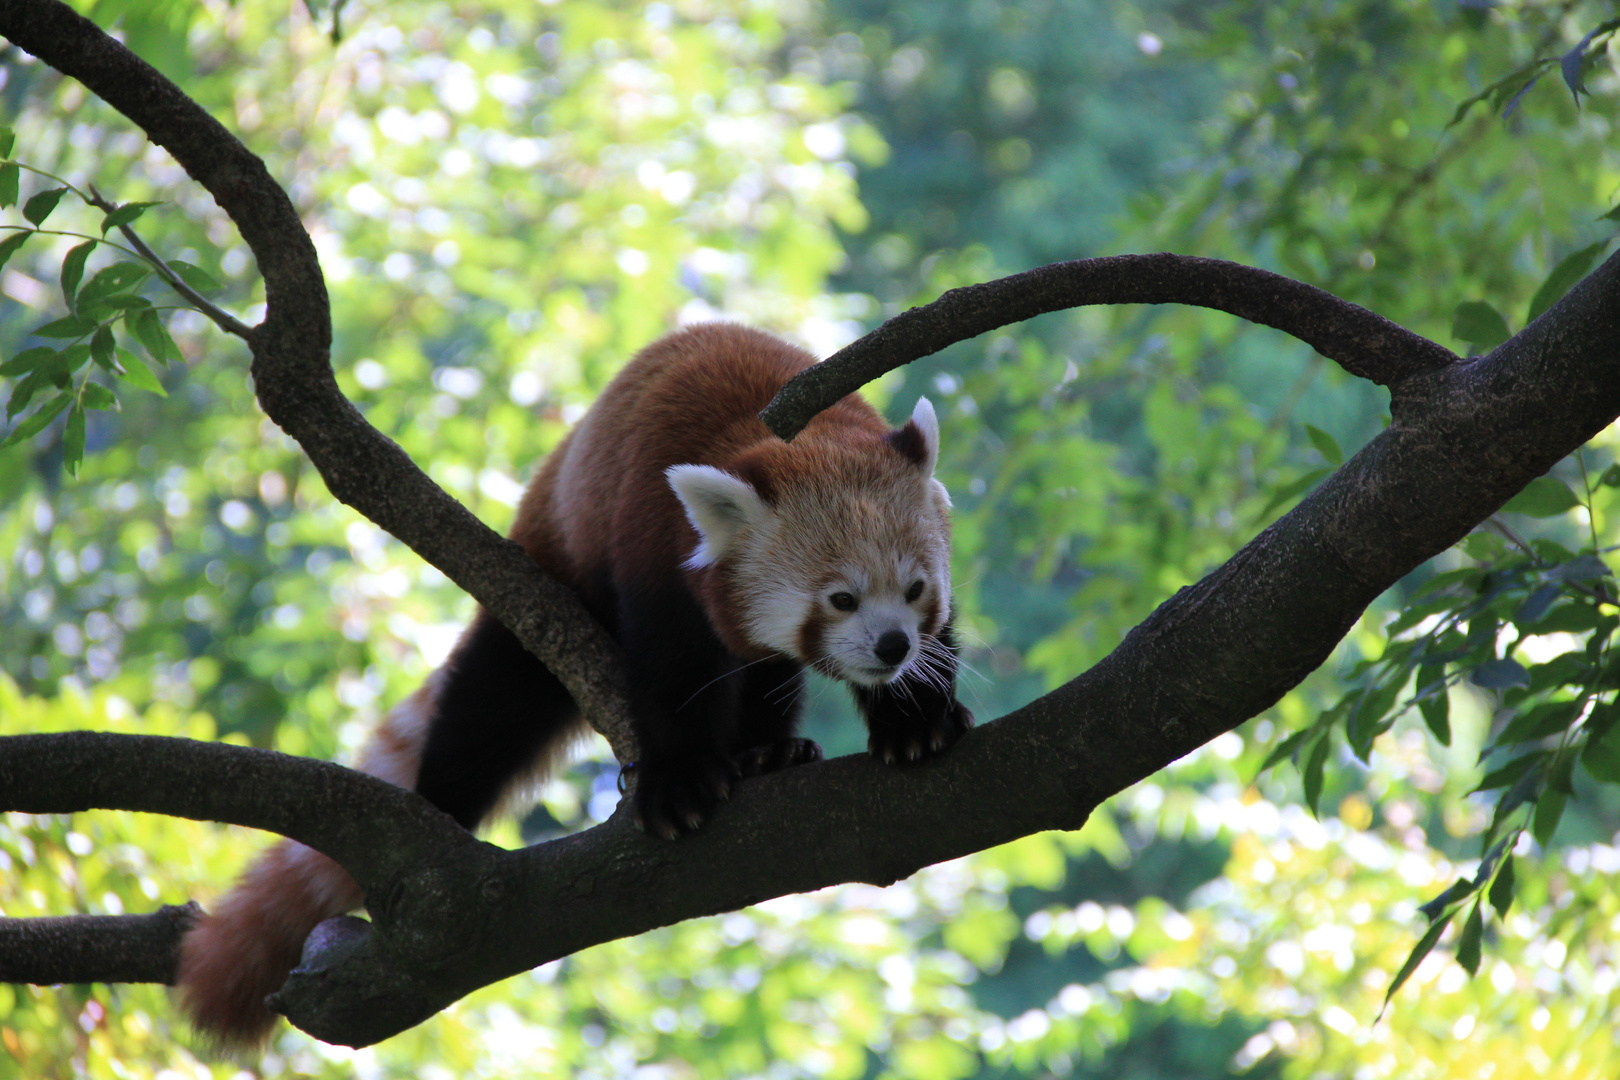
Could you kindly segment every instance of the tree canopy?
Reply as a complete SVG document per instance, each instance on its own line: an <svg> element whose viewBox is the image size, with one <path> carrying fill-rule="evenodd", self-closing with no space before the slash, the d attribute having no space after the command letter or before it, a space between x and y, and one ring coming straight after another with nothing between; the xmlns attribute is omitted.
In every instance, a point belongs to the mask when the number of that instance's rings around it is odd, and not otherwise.
<svg viewBox="0 0 1620 1080"><path fill-rule="evenodd" d="M613 811L619 771L604 743L541 792L540 809L490 836L509 856L436 831L417 801L342 772L221 747L23 739L0 742L1 798L0 860L0 1043L21 1075L235 1075L189 1040L150 970L55 979L17 973L31 916L136 914L218 895L259 842L235 827L80 807L119 806L249 823L343 848L364 881L438 850L503 868L523 905L484 895L511 965L549 947L545 965L466 995L423 1024L357 1052L288 1029L258 1068L265 1075L541 1073L794 1076L1603 1074L1613 1070L1620 765L1613 582L1620 263L1604 260L1614 228L1616 80L1602 5L1030 3L397 3L385 7L79 3L265 161L264 185L164 101L99 87L172 156L87 89L107 56L52 57L40 0L1 3L7 164L0 164L0 375L9 399L0 477L0 734L180 735L338 760L443 657L476 597L576 664L581 694L612 733L612 651L555 629L537 584L484 548L438 541L506 524L524 478L631 352L677 322L729 316L783 331L825 355L919 303L819 373L871 358L874 400L940 402L974 710L997 720L925 774L892 774L850 758L749 784L711 832L658 854ZM813 732L835 753L861 745L835 694L818 691ZM307 251L282 243L255 194L280 184ZM336 390L404 453L364 449ZM329 824L344 800L374 815L369 842ZM336 386L306 389L310 341L330 353ZM883 821L887 835L853 842L849 821ZM647 933L611 918L641 904ZM307 807L266 793L306 784ZM99 923L116 936L161 922Z"/></svg>

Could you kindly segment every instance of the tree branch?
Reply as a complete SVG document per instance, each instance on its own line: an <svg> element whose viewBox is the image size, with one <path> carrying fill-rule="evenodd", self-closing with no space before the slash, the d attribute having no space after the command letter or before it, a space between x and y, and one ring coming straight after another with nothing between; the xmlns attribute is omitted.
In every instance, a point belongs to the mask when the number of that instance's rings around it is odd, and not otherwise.
<svg viewBox="0 0 1620 1080"><path fill-rule="evenodd" d="M0 918L0 982L45 984L86 982L173 983L181 939L202 911L194 902L183 905L167 905L147 915L91 916L86 915L25 919Z"/></svg>
<svg viewBox="0 0 1620 1080"><path fill-rule="evenodd" d="M334 495L395 536L475 598L561 679L592 724L606 737L621 761L637 757L625 702L623 666L618 648L570 590L545 575L514 543L500 537L430 480L399 446L372 427L340 392L330 365L331 328L328 297L315 250L289 198L256 156L169 80L58 0L0 0L0 35L81 83L139 126L209 192L237 226L254 255L266 285L267 315L249 336L256 393L265 412L301 445Z"/></svg>
<svg viewBox="0 0 1620 1080"><path fill-rule="evenodd" d="M1207 578L1171 597L1095 668L1014 713L969 732L948 754L913 768L885 768L866 756L847 757L746 781L702 832L671 844L642 835L623 812L590 831L513 853L466 845L450 860L434 855L367 896L372 923L341 919L324 925L275 1002L298 1026L328 1041L361 1046L399 1032L476 988L583 948L679 921L841 882L889 883L925 866L1048 828L1075 828L1103 801L1272 704L1322 662L1371 600L1423 561L1452 544L1524 486L1620 415L1620 259L1617 254L1536 322L1490 355L1429 372L1413 387L1410 407L1316 491ZM85 790L113 787L108 759L80 762ZM292 817L303 792L283 790L262 795L289 805L274 812ZM233 776L189 776L198 787L230 787ZM126 805L75 792L73 804ZM0 808L13 786L0 775ZM139 771L131 769L116 784L134 785ZM404 802L418 797L395 789L388 797ZM60 781L42 775L36 791Z"/></svg>
<svg viewBox="0 0 1620 1080"><path fill-rule="evenodd" d="M1290 333L1355 375L1386 386L1459 362L1452 352L1374 313L1313 286L1266 271L1226 261L1161 253L1107 257L1052 264L986 283L952 289L930 304L910 309L790 381L760 415L772 432L789 441L822 409L890 370L991 330L1041 314L1090 304L1177 303L1211 308Z"/></svg>

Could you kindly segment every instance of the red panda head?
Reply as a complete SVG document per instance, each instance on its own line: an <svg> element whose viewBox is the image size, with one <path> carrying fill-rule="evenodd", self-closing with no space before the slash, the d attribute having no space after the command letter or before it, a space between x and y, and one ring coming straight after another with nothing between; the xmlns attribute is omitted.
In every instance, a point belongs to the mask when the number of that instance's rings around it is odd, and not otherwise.
<svg viewBox="0 0 1620 1080"><path fill-rule="evenodd" d="M938 424L931 403L920 398L908 424L885 435L838 425L811 426L791 445L771 439L722 468L678 464L666 472L700 540L685 567L712 575L704 597L717 630L743 639L727 643L739 651L785 654L841 680L868 686L883 685L914 669L925 670L942 646L935 637L950 615L948 494L933 474L939 451Z"/></svg>

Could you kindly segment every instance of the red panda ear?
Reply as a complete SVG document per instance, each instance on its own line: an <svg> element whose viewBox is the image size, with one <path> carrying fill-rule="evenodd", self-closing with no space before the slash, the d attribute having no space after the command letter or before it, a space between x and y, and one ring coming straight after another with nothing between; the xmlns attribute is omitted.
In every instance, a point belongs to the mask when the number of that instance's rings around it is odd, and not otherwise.
<svg viewBox="0 0 1620 1080"><path fill-rule="evenodd" d="M908 422L903 426L890 432L885 438L892 446L920 467L926 476L932 477L937 464L939 453L939 436L938 423L933 407L926 397L920 397Z"/></svg>
<svg viewBox="0 0 1620 1080"><path fill-rule="evenodd" d="M771 511L753 487L739 477L711 466L686 464L671 466L666 471L667 480L682 504L689 521L700 536L700 543L686 561L686 566L695 569L714 564L730 552L744 528L762 523Z"/></svg>

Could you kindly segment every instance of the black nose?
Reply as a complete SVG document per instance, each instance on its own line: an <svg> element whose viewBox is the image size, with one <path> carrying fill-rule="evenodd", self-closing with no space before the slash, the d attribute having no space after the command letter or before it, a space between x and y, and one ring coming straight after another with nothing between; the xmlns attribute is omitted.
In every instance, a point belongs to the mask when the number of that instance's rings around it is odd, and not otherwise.
<svg viewBox="0 0 1620 1080"><path fill-rule="evenodd" d="M910 642L905 632L900 630L890 630L883 633L876 642L874 652L878 659L887 665L898 665L906 656L909 651Z"/></svg>

